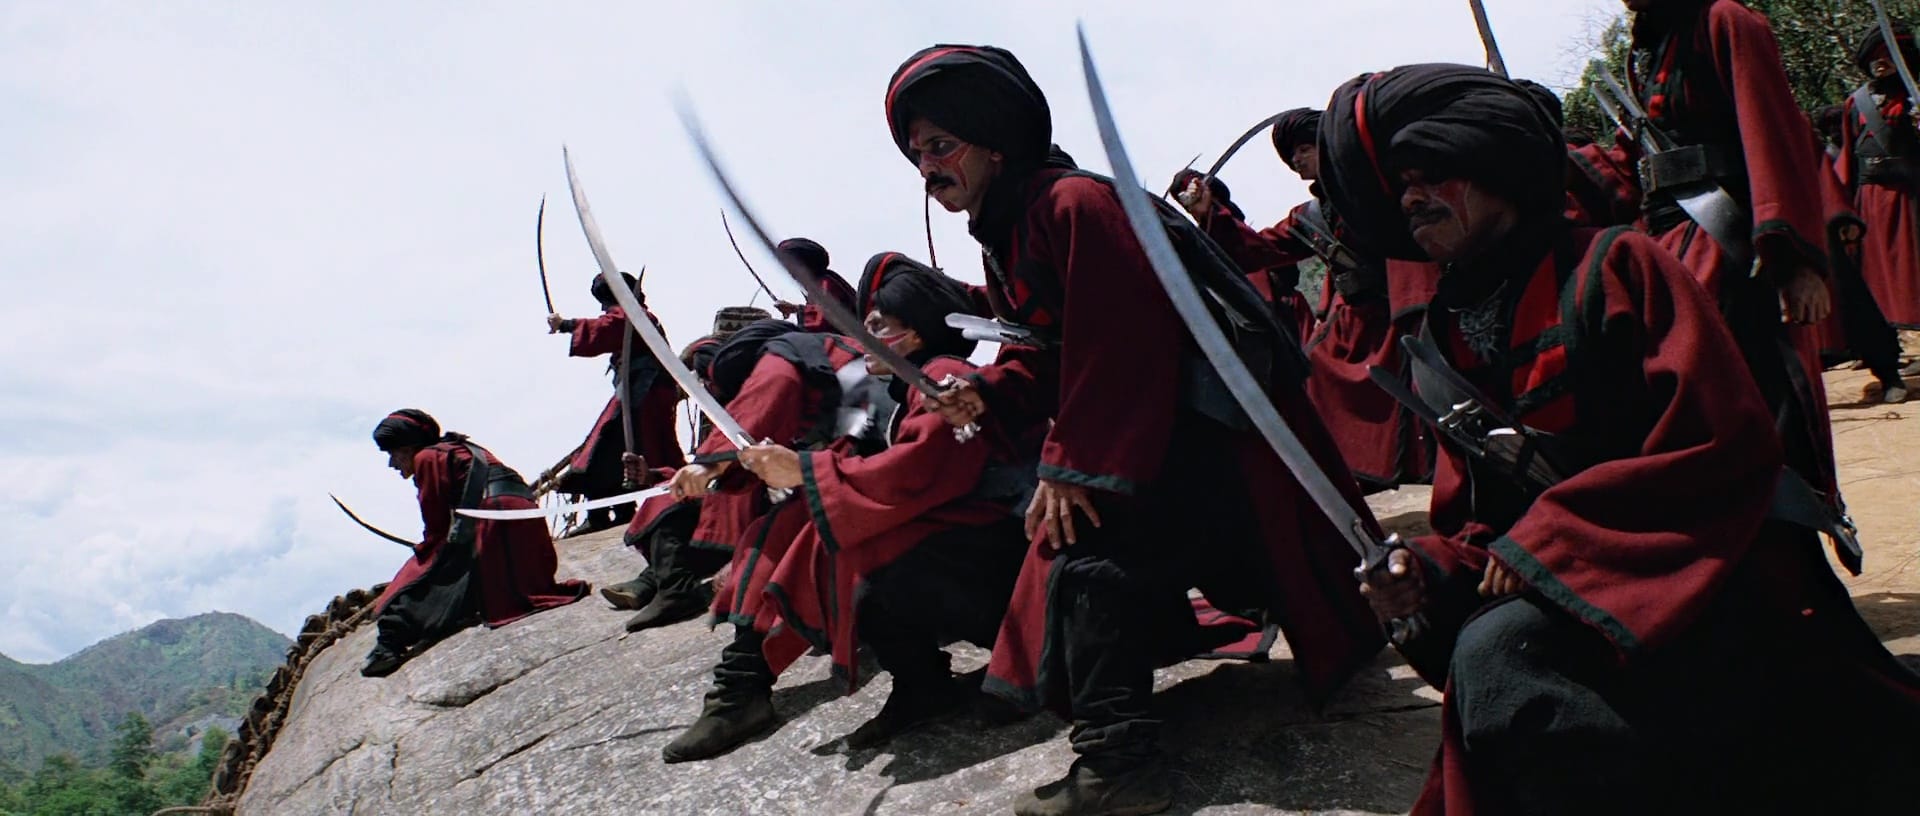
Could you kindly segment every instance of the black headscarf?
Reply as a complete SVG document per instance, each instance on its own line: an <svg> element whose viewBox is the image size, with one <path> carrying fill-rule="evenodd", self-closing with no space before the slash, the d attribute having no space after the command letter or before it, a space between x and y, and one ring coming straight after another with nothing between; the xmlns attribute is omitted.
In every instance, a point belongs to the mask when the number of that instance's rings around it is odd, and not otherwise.
<svg viewBox="0 0 1920 816"><path fill-rule="evenodd" d="M695 340L683 349L680 355L681 361L698 376L705 377L717 352L723 344L723 338L713 335L708 335Z"/></svg>
<svg viewBox="0 0 1920 816"><path fill-rule="evenodd" d="M1044 94L1012 52L991 46L937 45L916 53L899 66L889 83L884 109L897 147L910 160L915 159L908 140L908 126L914 118L923 117L962 140L1002 154L1010 165L1038 165L1047 157L1051 140L1050 110Z"/></svg>
<svg viewBox="0 0 1920 816"><path fill-rule="evenodd" d="M1271 131L1271 140L1277 153L1284 163L1290 164L1294 148L1301 144L1315 142L1323 111L1309 108L1295 108L1283 112L1273 125Z"/></svg>
<svg viewBox="0 0 1920 816"><path fill-rule="evenodd" d="M1226 183L1216 176L1208 180L1208 187L1212 195L1214 202L1226 208L1236 220L1245 221L1246 217L1242 209L1231 200L1231 192ZM1196 179L1203 177L1203 173L1192 168L1184 168L1176 174L1167 191L1169 195L1178 196Z"/></svg>
<svg viewBox="0 0 1920 816"><path fill-rule="evenodd" d="M855 300L852 287L836 272L829 268L830 256L824 247L811 239L803 238L789 238L778 243L777 249L792 255L812 272L828 294L851 309Z"/></svg>
<svg viewBox="0 0 1920 816"><path fill-rule="evenodd" d="M590 292L595 299L604 308L609 308L618 304L612 291L608 286L603 275L596 274L592 279L590 287ZM633 275L622 272L621 275L629 291L634 293L637 299L644 305L644 296L638 288L638 281Z"/></svg>
<svg viewBox="0 0 1920 816"><path fill-rule="evenodd" d="M422 410L408 408L394 411L377 424L372 434L373 439L380 450L390 452L400 448L429 446L439 441L442 435L437 421Z"/></svg>
<svg viewBox="0 0 1920 816"><path fill-rule="evenodd" d="M1556 126L1564 127L1564 110L1563 101L1553 90L1542 84L1528 79L1517 79L1512 81L1529 94L1551 117Z"/></svg>
<svg viewBox="0 0 1920 816"><path fill-rule="evenodd" d="M723 403L730 401L737 395L758 362L765 344L776 337L804 331L797 324L781 320L762 320L751 323L737 331L715 350L707 374L715 397Z"/></svg>
<svg viewBox="0 0 1920 816"><path fill-rule="evenodd" d="M917 364L936 356L968 357L978 344L944 322L947 314L971 312L971 301L965 285L926 265L898 253L886 252L874 256L865 267L858 292L858 310L861 315L876 311L900 321L919 335L923 347L908 358Z"/></svg>
<svg viewBox="0 0 1920 816"><path fill-rule="evenodd" d="M1534 213L1563 211L1566 155L1563 135L1539 102L1517 84L1478 67L1424 63L1355 78L1336 90L1319 132L1323 184L1335 209L1365 246L1393 258L1425 260L1424 252L1413 242L1399 203L1401 170L1417 167L1430 178L1468 178L1513 202L1525 218Z"/></svg>

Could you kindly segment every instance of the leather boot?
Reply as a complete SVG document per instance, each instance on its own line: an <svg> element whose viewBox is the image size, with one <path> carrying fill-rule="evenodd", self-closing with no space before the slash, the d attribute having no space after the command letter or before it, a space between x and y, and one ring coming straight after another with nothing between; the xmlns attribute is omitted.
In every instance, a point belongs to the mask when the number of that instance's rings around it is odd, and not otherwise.
<svg viewBox="0 0 1920 816"><path fill-rule="evenodd" d="M1172 806L1171 780L1163 758L1156 757L1142 764L1130 763L1122 767L1101 768L1102 763L1083 758L1076 760L1065 777L1041 787L1017 800L1014 809L1017 816L1144 816L1161 812Z"/></svg>
<svg viewBox="0 0 1920 816"><path fill-rule="evenodd" d="M705 709L698 720L662 749L664 762L673 763L706 759L726 753L773 726L776 720L770 693L758 693L742 698L715 697L710 695Z"/></svg>

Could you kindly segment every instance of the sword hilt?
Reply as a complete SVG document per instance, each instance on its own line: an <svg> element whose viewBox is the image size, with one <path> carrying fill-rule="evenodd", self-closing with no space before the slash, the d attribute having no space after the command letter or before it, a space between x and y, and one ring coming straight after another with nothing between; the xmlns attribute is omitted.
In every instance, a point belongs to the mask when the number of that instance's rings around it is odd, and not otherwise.
<svg viewBox="0 0 1920 816"><path fill-rule="evenodd" d="M977 423L971 422L963 426L955 427L953 430L954 438L961 443L967 443L973 439L978 435L980 428Z"/></svg>
<svg viewBox="0 0 1920 816"><path fill-rule="evenodd" d="M1390 641L1397 647L1404 648L1424 634L1429 628L1425 613L1415 614L1394 619L1388 622L1387 631ZM1407 549L1406 545L1398 533L1393 533L1381 542L1372 555L1364 560L1354 571L1356 579L1365 581L1368 576L1386 569L1390 555L1395 551Z"/></svg>

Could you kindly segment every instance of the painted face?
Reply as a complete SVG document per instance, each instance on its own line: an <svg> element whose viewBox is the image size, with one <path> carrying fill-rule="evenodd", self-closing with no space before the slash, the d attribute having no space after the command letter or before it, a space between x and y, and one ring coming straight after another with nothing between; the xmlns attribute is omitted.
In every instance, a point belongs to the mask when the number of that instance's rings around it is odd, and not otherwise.
<svg viewBox="0 0 1920 816"><path fill-rule="evenodd" d="M1885 45L1875 47L1868 57L1868 73L1875 79L1886 79L1897 75L1897 70L1892 61L1890 53Z"/></svg>
<svg viewBox="0 0 1920 816"><path fill-rule="evenodd" d="M1428 180L1419 170L1408 170L1401 175L1405 187L1400 200L1413 239L1429 257L1438 262L1456 261L1476 254L1506 235L1518 217L1511 203L1467 179Z"/></svg>
<svg viewBox="0 0 1920 816"><path fill-rule="evenodd" d="M909 124L909 148L929 195L950 212L966 212L970 215L977 215L988 187L999 170L1002 157L996 153L963 141L921 117Z"/></svg>
<svg viewBox="0 0 1920 816"><path fill-rule="evenodd" d="M1314 181L1318 179L1318 156L1317 145L1309 142L1295 145L1288 159L1287 163L1304 181Z"/></svg>
<svg viewBox="0 0 1920 816"><path fill-rule="evenodd" d="M865 318L865 328L878 339L903 356L908 356L920 350L923 342L917 333L899 320L873 309ZM892 373L891 369L871 354L865 358L868 373L877 376L885 376Z"/></svg>
<svg viewBox="0 0 1920 816"><path fill-rule="evenodd" d="M416 447L404 447L389 452L388 467L399 473L403 478L411 479L415 473L414 460L420 449Z"/></svg>

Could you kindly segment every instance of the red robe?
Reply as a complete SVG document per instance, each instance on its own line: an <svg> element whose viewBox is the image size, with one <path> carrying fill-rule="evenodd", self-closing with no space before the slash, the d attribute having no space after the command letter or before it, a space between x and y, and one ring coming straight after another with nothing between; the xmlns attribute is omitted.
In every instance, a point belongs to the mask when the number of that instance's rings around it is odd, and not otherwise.
<svg viewBox="0 0 1920 816"><path fill-rule="evenodd" d="M482 619L488 627L502 626L540 610L569 604L585 596L590 587L580 580L554 581L557 557L544 519L500 520L469 519L475 528L472 583ZM392 598L426 574L445 545L473 458L463 443L446 441L419 450L412 464L424 528L421 541L376 602L376 611L383 609ZM532 500L515 496L498 496L481 500L478 509L500 510L537 508ZM505 467L488 451L487 462L495 468Z"/></svg>
<svg viewBox="0 0 1920 816"><path fill-rule="evenodd" d="M1901 329L1920 329L1920 213L1913 190L1861 182L1856 147L1866 129L1865 117L1849 96L1842 121L1841 150L1836 169L1843 183L1853 191L1853 205L1868 227L1861 250L1862 274L1888 321ZM1913 128L1907 101L1903 94L1883 100L1880 109L1890 129ZM1915 154L1909 147L1908 158Z"/></svg>
<svg viewBox="0 0 1920 816"><path fill-rule="evenodd" d="M1491 558L1523 578L1529 590L1598 631L1611 643L1623 668L1675 641L1719 592L1752 593L1781 620L1852 615L1850 602L1820 558L1809 556L1804 531L1761 526L1784 458L1767 406L1744 371L1725 362L1738 354L1712 300L1670 255L1641 233L1576 231L1572 309L1586 316L1564 344L1537 348L1537 340L1564 323L1561 286L1550 255L1530 276L1513 320L1509 376L1501 377L1502 363L1479 363L1449 318L1432 322L1435 339L1453 365L1524 423L1593 451L1599 460L1527 502L1501 502L1468 481L1466 459L1451 446L1444 447L1434 483L1431 518L1435 532L1410 543L1426 560L1428 587L1476 581ZM1464 743L1450 692L1443 713L1443 745L1414 814L1459 816L1487 810L1476 787L1500 784L1479 774ZM1834 653L1809 659L1857 660L1856 641L1831 637ZM1427 636L1452 637L1457 620ZM1777 618L1762 615L1752 625L1770 626Z"/></svg>
<svg viewBox="0 0 1920 816"><path fill-rule="evenodd" d="M1622 145L1630 144L1623 138L1610 148L1595 142L1568 148L1567 221L1579 226L1600 227L1629 224L1637 220L1641 205L1641 197L1634 156Z"/></svg>
<svg viewBox="0 0 1920 816"><path fill-rule="evenodd" d="M644 458L648 467L680 467L686 463L677 435L674 409L680 398L678 386L655 365L652 381L643 392L633 393L633 451ZM622 307L612 305L598 317L575 319L568 354L575 357L612 356L617 368L625 334L632 331ZM607 404L587 437L568 465L576 471L586 472L593 452L604 434L620 435L624 432L614 424L622 409L617 393ZM632 352L636 360L651 357L647 348L636 335L632 341ZM650 312L646 316L658 327L660 323Z"/></svg>
<svg viewBox="0 0 1920 816"><path fill-rule="evenodd" d="M856 601L867 577L942 530L985 525L1012 516L1005 504L969 497L993 456L994 448L984 437L961 443L939 414L927 412L917 392L909 394L907 411L886 450L863 457L841 447L801 454L803 482L791 503L806 508L806 523L771 573L754 628L767 635L765 653L776 675L813 646L831 653L834 674L844 680L849 693L858 687ZM935 358L923 368L937 381L949 374L964 377L975 367L954 358Z"/></svg>
<svg viewBox="0 0 1920 816"><path fill-rule="evenodd" d="M1012 246L989 251L988 296L999 316L1057 334L1060 343L1049 351L1005 345L998 360L977 374L990 411L1055 418L1042 449L1039 477L1090 487L1122 502L1152 484L1161 470L1182 408L1176 390L1191 341L1140 247L1109 181L1044 169L1027 179ZM1356 556L1258 434L1243 431L1227 475L1259 500L1253 508L1278 594L1272 601L1309 693L1322 698L1379 650L1384 638L1350 575ZM1058 702L1059 650L1048 648L1053 563L1035 546L1024 565L989 666L987 688L1030 705ZM1372 519L1332 440L1295 384L1279 383L1270 394L1281 414L1363 518Z"/></svg>
<svg viewBox="0 0 1920 816"><path fill-rule="evenodd" d="M1405 375L1406 365L1398 338L1419 328L1435 275L1430 265L1391 261L1387 263L1388 292L1352 300L1336 290L1330 275L1323 285L1319 323L1299 337L1311 364L1306 394L1334 439L1351 471L1369 491L1429 480L1432 466L1432 442L1426 430L1412 414L1370 380L1369 368L1376 366ZM1263 269L1316 257L1308 244L1294 236L1294 225L1308 205L1302 204L1275 226L1257 232L1222 208L1208 223L1209 234L1244 269Z"/></svg>
<svg viewBox="0 0 1920 816"><path fill-rule="evenodd" d="M736 465L720 480L719 489L702 498L702 515L693 535L693 547L730 549L733 555L728 571L715 583L714 620L752 625L766 583L807 516L792 499L774 507L768 500L764 484ZM830 421L838 406L825 404L823 390L808 382L794 363L777 354L764 353L726 409L749 436L793 445L808 435L820 421ZM736 446L716 430L696 450L695 461L704 464L735 460ZM837 368L858 360L860 355L835 335L812 335L823 344L831 364Z"/></svg>
<svg viewBox="0 0 1920 816"><path fill-rule="evenodd" d="M1671 25L1663 34L1635 45L1651 52L1652 75L1631 77L1651 119L1669 134L1684 134L1685 141L1737 148L1744 161L1744 177L1723 182L1735 200L1745 203L1751 213L1753 250L1777 269L1798 262L1824 271L1827 214L1821 197L1819 155L1809 148L1810 126L1794 99L1768 19L1734 0L1714 0L1703 5L1695 18ZM1757 285L1746 280L1749 268L1735 268L1725 251L1688 218L1658 233L1658 241L1680 258L1706 290L1728 307L1738 290ZM1812 460L1793 462L1816 488L1838 495L1828 414L1817 365L1802 368L1805 381L1783 385L1806 410L1804 427L1784 428L1783 433L1800 437ZM1767 327L1734 327L1740 342L1771 342L1759 337ZM1804 358L1811 338L1791 338L1795 352ZM1767 360L1774 350L1749 348L1746 353L1755 360ZM1772 372L1755 372L1764 384L1777 376ZM1761 319L1744 312L1731 320ZM1742 298L1767 298L1748 291Z"/></svg>

